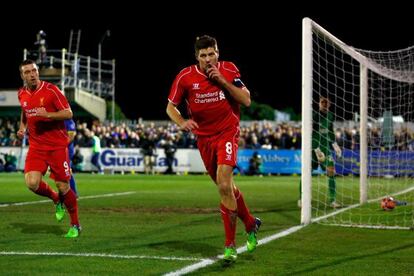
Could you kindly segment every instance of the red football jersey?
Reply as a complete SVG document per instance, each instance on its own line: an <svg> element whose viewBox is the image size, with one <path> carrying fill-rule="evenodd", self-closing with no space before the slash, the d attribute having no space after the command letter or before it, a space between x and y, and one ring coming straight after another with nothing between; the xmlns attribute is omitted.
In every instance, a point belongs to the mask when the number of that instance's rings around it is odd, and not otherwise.
<svg viewBox="0 0 414 276"><path fill-rule="evenodd" d="M66 109L70 109L68 101L59 88L52 84L44 81L41 81L39 88L34 91L31 91L25 87L20 88L18 92L18 98L22 109L27 119L27 130L29 137L29 144L31 148L42 150L52 150L67 147L69 139L63 120L53 120L42 117L34 116L36 108L44 107L47 112L55 112Z"/></svg>
<svg viewBox="0 0 414 276"><path fill-rule="evenodd" d="M240 105L232 99L229 93L209 79L206 74L197 67L197 64L183 69L176 77L171 88L168 100L175 105L179 104L184 100L186 101L190 117L199 125L198 129L193 132L198 135L213 135L227 129L239 126L240 114ZM235 80L240 78L239 70L232 62L221 61L216 65L220 72L229 82L234 83Z"/></svg>

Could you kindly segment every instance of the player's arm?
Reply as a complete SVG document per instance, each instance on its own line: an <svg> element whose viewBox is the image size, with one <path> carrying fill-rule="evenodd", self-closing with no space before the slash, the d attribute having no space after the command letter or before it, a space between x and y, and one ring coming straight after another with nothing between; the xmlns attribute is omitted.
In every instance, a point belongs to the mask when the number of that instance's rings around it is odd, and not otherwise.
<svg viewBox="0 0 414 276"><path fill-rule="evenodd" d="M19 138L23 138L25 134L27 126L27 119L23 110L21 111L20 124L19 129L17 133L17 135Z"/></svg>
<svg viewBox="0 0 414 276"><path fill-rule="evenodd" d="M172 102L168 102L166 112L172 121L176 123L182 130L189 131L193 131L191 130L196 129L199 127L197 123L193 120L191 119L187 120L183 118L181 114L177 108Z"/></svg>
<svg viewBox="0 0 414 276"><path fill-rule="evenodd" d="M229 92L233 99L240 104L245 105L243 106L249 107L251 103L250 93L248 89L243 84L240 80L236 79L233 83L229 82L220 72L216 66L212 65L210 65L206 72L209 78L213 80L218 84L224 89Z"/></svg>
<svg viewBox="0 0 414 276"><path fill-rule="evenodd" d="M241 88L236 86L232 83L231 83L226 80L222 85L223 88L227 90L236 102L243 105L247 107L249 107L251 103L250 94L249 90L245 87Z"/></svg>
<svg viewBox="0 0 414 276"><path fill-rule="evenodd" d="M334 150L337 157L340 158L342 155L342 151L338 144L337 145L336 138L334 128L334 117L333 114L330 118L329 127L329 140L333 149Z"/></svg>
<svg viewBox="0 0 414 276"><path fill-rule="evenodd" d="M39 108L37 108L36 112L36 116L38 116L53 120L61 120L72 119L73 115L71 109L66 109L60 110L56 112L47 112L45 108L43 107Z"/></svg>

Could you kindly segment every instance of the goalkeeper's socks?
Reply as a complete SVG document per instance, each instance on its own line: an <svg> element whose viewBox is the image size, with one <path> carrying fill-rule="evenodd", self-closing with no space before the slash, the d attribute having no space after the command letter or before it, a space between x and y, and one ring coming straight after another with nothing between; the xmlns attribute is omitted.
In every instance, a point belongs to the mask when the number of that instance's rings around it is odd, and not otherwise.
<svg viewBox="0 0 414 276"><path fill-rule="evenodd" d="M221 216L223 221L225 232L226 239L225 240L225 246L234 246L235 244L235 238L237 219L237 210L230 210L227 208L222 204L220 204L220 206Z"/></svg>
<svg viewBox="0 0 414 276"><path fill-rule="evenodd" d="M59 200L59 196L58 193L53 190L46 182L42 181L39 184L38 189L35 191L34 192L39 195L52 199L55 204L57 204Z"/></svg>
<svg viewBox="0 0 414 276"><path fill-rule="evenodd" d="M336 199L336 180L334 176L330 176L329 178L328 176L329 193L330 202L334 202Z"/></svg>
<svg viewBox="0 0 414 276"><path fill-rule="evenodd" d="M70 216L71 224L72 225L79 225L78 212L78 208L76 196L74 192L70 189L69 190L66 194L62 195L64 205L65 205L68 212Z"/></svg>
<svg viewBox="0 0 414 276"><path fill-rule="evenodd" d="M255 218L251 215L247 206L245 203L243 195L238 189L235 189L233 193L234 193L236 199L237 205L237 213L238 217L244 222L246 232L250 232L255 226Z"/></svg>

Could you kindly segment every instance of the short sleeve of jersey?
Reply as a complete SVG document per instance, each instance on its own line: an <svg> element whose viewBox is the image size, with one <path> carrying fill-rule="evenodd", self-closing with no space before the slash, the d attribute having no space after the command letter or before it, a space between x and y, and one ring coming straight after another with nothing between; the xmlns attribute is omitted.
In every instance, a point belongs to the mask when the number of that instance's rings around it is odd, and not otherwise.
<svg viewBox="0 0 414 276"><path fill-rule="evenodd" d="M232 62L224 61L223 64L223 68L232 76L231 80L232 84L239 88L241 88L245 87L244 83L242 82L241 77L239 70L236 65Z"/></svg>
<svg viewBox="0 0 414 276"><path fill-rule="evenodd" d="M191 72L191 67L186 67L188 68L183 69L176 77L171 87L168 99L171 102L175 105L176 105L180 104L183 98L185 91L184 84L184 80L185 76Z"/></svg>
<svg viewBox="0 0 414 276"><path fill-rule="evenodd" d="M56 109L59 110L70 109L70 106L66 98L63 94L62 92L57 86L50 84L48 88L48 89L52 90L52 91L54 95L53 103Z"/></svg>

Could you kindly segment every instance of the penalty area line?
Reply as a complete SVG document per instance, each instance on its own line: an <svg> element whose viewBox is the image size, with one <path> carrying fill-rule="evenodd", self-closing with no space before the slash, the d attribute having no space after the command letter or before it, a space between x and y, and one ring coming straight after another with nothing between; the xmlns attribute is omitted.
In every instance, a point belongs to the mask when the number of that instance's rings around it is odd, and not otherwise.
<svg viewBox="0 0 414 276"><path fill-rule="evenodd" d="M102 258L125 259L149 259L160 260L183 261L199 261L204 259L199 258L185 257L176 257L158 256L136 255L120 255L116 254L94 253L80 253L58 252L31 252L23 251L25 252L11 251L0 251L0 255L17 256L22 256L26 255L35 256L56 256L79 257L98 257Z"/></svg>
<svg viewBox="0 0 414 276"><path fill-rule="evenodd" d="M87 199L102 198L107 197L111 197L128 195L136 193L135 191L128 191L130 192L113 193L97 195L83 196L79 197L78 200ZM0 208L4 207L15 206L21 206L26 205L39 204L48 202L52 202L51 201L49 198L48 200L32 201L25 202L21 202L5 204L0 204Z"/></svg>

